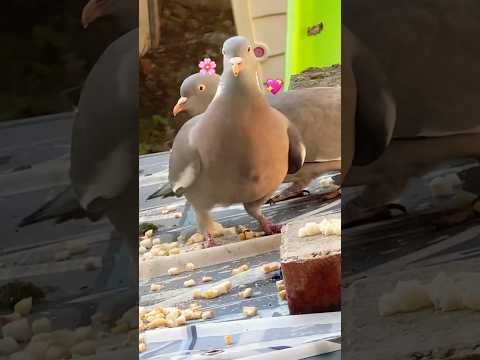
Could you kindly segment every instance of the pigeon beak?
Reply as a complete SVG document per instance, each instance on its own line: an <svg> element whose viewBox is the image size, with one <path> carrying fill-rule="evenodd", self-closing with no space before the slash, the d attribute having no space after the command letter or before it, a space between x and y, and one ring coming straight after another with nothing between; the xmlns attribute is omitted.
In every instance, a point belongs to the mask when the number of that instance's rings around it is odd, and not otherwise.
<svg viewBox="0 0 480 360"><path fill-rule="evenodd" d="M232 70L234 77L238 77L241 69L240 68L240 64L242 63L243 59L240 57L234 57L229 60L229 61L232 66Z"/></svg>
<svg viewBox="0 0 480 360"><path fill-rule="evenodd" d="M175 117L179 112L183 111L182 105L185 104L188 99L187 97L181 97L178 101L176 105L174 106L173 111L173 116Z"/></svg>
<svg viewBox="0 0 480 360"><path fill-rule="evenodd" d="M81 21L84 28L87 28L89 24L93 23L96 19L101 17L106 14L106 0L90 0L84 7L82 11Z"/></svg>

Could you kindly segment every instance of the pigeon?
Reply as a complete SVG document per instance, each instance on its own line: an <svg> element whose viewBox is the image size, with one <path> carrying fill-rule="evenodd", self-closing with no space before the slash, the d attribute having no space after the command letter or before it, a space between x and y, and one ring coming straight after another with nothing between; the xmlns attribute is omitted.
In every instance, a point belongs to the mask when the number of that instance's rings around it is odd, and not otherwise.
<svg viewBox="0 0 480 360"><path fill-rule="evenodd" d="M388 143L384 133L373 131L375 124L368 121L372 115L376 124L382 126L382 121L378 88L391 94L391 102L395 108L395 116L383 116L383 125L389 123L394 117L394 127L389 144L373 158L350 162L353 166L342 171L346 176L346 184L366 185L363 192L352 202L351 210L342 209L342 218L351 222L364 215L359 212L370 212L383 207L390 201L399 198L412 178L421 176L430 170L440 168L452 160L465 157L480 158L480 149L477 145L480 132L477 109L479 84L471 80L479 77L480 46L478 42L464 40L473 45L467 47L457 39L471 39L476 29L480 29L478 19L480 4L470 1L460 3L447 1L415 3L415 7L403 2L369 0L361 3L348 0L344 7L343 22L348 31L343 30L343 92L345 123L342 123L342 140L348 140L348 148L342 149L343 159L354 158L373 142ZM371 88L372 77L385 79L377 89ZM362 100L371 105L366 107L347 99ZM345 59L349 53L352 61ZM364 136L358 136L364 128ZM449 75L449 71L454 71L454 76ZM367 174L377 174L374 178ZM450 17L443 17L446 12Z"/></svg>
<svg viewBox="0 0 480 360"><path fill-rule="evenodd" d="M106 216L118 232L126 239L131 251L133 261L139 261L135 255L138 248L138 206L132 206L138 202L138 177L133 175L138 173L138 156L137 139L133 136L138 130L136 119L138 105L136 92L138 81L138 28L119 38L108 47L93 67L84 83L72 132L70 163L70 179L71 185L41 208L21 221L20 226L24 226L54 218L58 222L87 217L94 222Z"/></svg>
<svg viewBox="0 0 480 360"><path fill-rule="evenodd" d="M217 74L208 75L208 74L195 73L195 74L188 76L182 83L180 89L180 97L175 105L173 109L173 115L175 118L175 126L178 131L184 123L193 117L204 112L214 97L221 77Z"/></svg>
<svg viewBox="0 0 480 360"><path fill-rule="evenodd" d="M247 213L256 219L265 233L270 234L280 231L282 225L272 224L263 216L260 208L270 197L285 177L288 171L295 173L302 167L305 157L305 148L298 133L283 114L268 105L256 71L257 61L247 37L236 36L225 40L222 50L224 69L214 98L204 113L194 117L183 125L174 140L169 161L169 181L175 194L183 194L192 205L195 213L199 232L203 233L207 247L215 245L211 236L214 224L209 211L215 206L242 203Z"/></svg>
<svg viewBox="0 0 480 360"><path fill-rule="evenodd" d="M285 178L284 182L293 184L281 193L272 198L273 202L296 196L301 193L310 184L313 179L326 172L340 170L341 164L341 115L341 88L316 87L307 89L292 90L274 95L267 93L267 100L271 106L282 112L297 129L301 135L302 141L306 148L306 157L303 167L297 173L289 175ZM182 118L180 127L193 116L204 112L215 95L220 78L218 75L204 75L197 73L186 78L182 84L180 90L181 97L174 108L173 113L177 119L183 111L186 116ZM161 196L172 196L171 188L168 183L147 198L151 199Z"/></svg>

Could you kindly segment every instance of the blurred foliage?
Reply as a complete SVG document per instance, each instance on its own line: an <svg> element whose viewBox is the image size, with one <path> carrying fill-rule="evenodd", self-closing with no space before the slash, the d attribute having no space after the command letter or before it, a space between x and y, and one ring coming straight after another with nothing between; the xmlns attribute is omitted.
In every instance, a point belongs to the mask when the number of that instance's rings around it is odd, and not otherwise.
<svg viewBox="0 0 480 360"><path fill-rule="evenodd" d="M111 18L106 17L94 23L85 30L81 25L81 10L88 0L45 1L7 0L2 3L2 14L0 22L0 41L2 48L0 52L0 69L2 81L0 85L0 121L72 110L78 99L78 92L68 92L70 88L80 87L89 70L101 53L112 40L118 36L120 31Z"/></svg>
<svg viewBox="0 0 480 360"><path fill-rule="evenodd" d="M172 138L175 130L172 128L170 120L159 115L151 115L153 116L141 118L139 122L139 135L140 139L139 144L139 154L141 155L168 150L171 145L170 141Z"/></svg>
<svg viewBox="0 0 480 360"><path fill-rule="evenodd" d="M182 122L179 119L181 112L174 121L172 117L172 109L178 99L180 85L187 76L199 71L198 62L208 56L217 63L217 73L222 73L222 63L221 48L224 40L236 33L230 1L226 0L164 0L162 4L161 33L160 46L146 54L140 61L140 83L139 87L140 113L140 154L169 150L176 132Z"/></svg>

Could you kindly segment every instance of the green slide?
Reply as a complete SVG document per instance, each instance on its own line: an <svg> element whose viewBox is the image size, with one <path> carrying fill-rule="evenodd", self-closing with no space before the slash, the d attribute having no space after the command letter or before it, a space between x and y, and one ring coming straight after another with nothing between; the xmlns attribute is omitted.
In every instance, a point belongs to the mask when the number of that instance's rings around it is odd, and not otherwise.
<svg viewBox="0 0 480 360"><path fill-rule="evenodd" d="M297 74L310 67L323 67L341 63L341 0L288 0L288 6L287 31L287 44L285 70L285 89L288 89L289 81L291 75Z"/></svg>

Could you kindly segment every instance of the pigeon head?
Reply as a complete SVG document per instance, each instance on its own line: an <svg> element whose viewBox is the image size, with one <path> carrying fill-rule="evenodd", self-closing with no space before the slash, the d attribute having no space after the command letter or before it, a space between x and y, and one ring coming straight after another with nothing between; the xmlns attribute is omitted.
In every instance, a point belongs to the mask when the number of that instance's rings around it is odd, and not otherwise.
<svg viewBox="0 0 480 360"><path fill-rule="evenodd" d="M243 78L248 77L248 74L253 76L256 82L256 69L257 61L253 51L253 47L247 38L240 36L236 36L226 40L223 45L222 53L224 57L223 63L224 67L224 74L228 74L227 78Z"/></svg>
<svg viewBox="0 0 480 360"><path fill-rule="evenodd" d="M89 0L83 8L81 19L83 27L86 28L97 19L107 16L112 16L124 29L128 31L138 27L138 1L134 0Z"/></svg>
<svg viewBox="0 0 480 360"><path fill-rule="evenodd" d="M196 72L195 74L191 75L184 80L180 88L180 97L173 110L173 114L175 117L178 113L183 112L187 113L192 117L204 112L214 97L220 80L220 76L216 74L210 75L204 75Z"/></svg>

